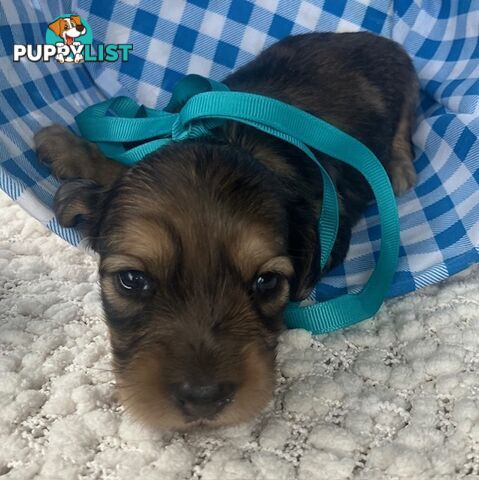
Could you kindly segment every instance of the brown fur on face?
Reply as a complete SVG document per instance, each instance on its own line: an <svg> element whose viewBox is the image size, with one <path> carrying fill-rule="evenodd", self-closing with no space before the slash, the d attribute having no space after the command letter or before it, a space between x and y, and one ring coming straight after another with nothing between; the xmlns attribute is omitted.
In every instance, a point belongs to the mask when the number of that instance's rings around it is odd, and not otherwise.
<svg viewBox="0 0 479 480"><path fill-rule="evenodd" d="M55 211L61 225L82 227L100 256L100 272L103 304L109 328L119 389L124 404L146 424L183 430L197 425L218 426L244 421L260 411L268 402L273 391L275 349L286 302L305 298L323 272L318 264L321 248L317 225L322 199L321 177L318 168L298 149L247 126L230 121L212 137L170 145L150 155L130 170L104 157L97 148L56 125L43 130L35 137L39 157L51 166L57 176L68 179L55 195ZM365 33L343 34L316 34L287 37L225 80L230 89L258 93L293 104L333 124L365 143L378 157L389 174L396 193L401 193L414 183L410 134L418 83L409 58L396 43ZM340 215L338 237L325 270L343 261L349 247L351 229L371 198L371 190L358 172L318 152L316 156L330 174L338 192ZM190 387L194 386L196 395L209 395L220 408L212 413L205 405L193 412ZM133 294L122 283L125 272L141 272L146 287ZM259 285L272 285L272 289L263 292Z"/></svg>
<svg viewBox="0 0 479 480"><path fill-rule="evenodd" d="M281 314L289 299L289 282L295 272L288 254L286 201L281 199L280 186L269 178L266 169L240 150L222 145L205 145L191 142L187 154L183 145L173 145L163 150L161 155L135 167L122 177L107 205L98 233L102 240L96 245L102 257L100 267L103 302L109 325L120 393L126 404L150 424L181 429L201 424L216 426L244 420L262 408L270 400L274 382L274 359L277 334L281 327ZM201 379L234 386L234 395L222 411L210 420L185 418L173 397L174 385ZM124 296L118 288L117 272L127 270L140 270L147 274L154 286L151 295L141 298ZM272 297L260 298L254 291L254 280L260 273L273 272L280 275L280 284ZM179 149L183 152L181 166L176 162Z"/></svg>

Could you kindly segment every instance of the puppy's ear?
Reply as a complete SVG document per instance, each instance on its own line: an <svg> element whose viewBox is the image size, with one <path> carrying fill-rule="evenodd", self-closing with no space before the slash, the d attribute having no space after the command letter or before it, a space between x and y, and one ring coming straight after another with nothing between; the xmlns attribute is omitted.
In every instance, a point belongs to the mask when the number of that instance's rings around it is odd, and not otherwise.
<svg viewBox="0 0 479 480"><path fill-rule="evenodd" d="M64 19L60 18L54 22L50 23L48 27L51 30L56 34L54 35L60 36L63 28L64 23Z"/></svg>
<svg viewBox="0 0 479 480"><path fill-rule="evenodd" d="M74 21L77 26L82 25L82 24L80 16L72 15L70 18Z"/></svg>
<svg viewBox="0 0 479 480"><path fill-rule="evenodd" d="M317 221L312 223L308 219L314 218L314 214L294 216L294 220L290 222L290 253L295 269L296 281L292 283L291 298L294 301L304 300L311 292L316 283L322 275L343 262L348 252L351 240L351 224L348 215L342 212L339 217L339 225L335 244L330 256L323 270L321 270L320 259L320 241Z"/></svg>
<svg viewBox="0 0 479 480"><path fill-rule="evenodd" d="M319 242L319 238L315 216L311 208L303 209L296 208L291 212L289 226L289 253L291 257L295 271L295 277L291 285L291 300L298 301L305 299L310 293L320 275L319 252L320 254Z"/></svg>
<svg viewBox="0 0 479 480"><path fill-rule="evenodd" d="M65 182L57 191L54 200L54 212L60 224L64 227L72 227L77 226L89 237L93 248L95 248L95 238L97 235L101 220L104 205L109 191L92 180L82 179L76 179Z"/></svg>

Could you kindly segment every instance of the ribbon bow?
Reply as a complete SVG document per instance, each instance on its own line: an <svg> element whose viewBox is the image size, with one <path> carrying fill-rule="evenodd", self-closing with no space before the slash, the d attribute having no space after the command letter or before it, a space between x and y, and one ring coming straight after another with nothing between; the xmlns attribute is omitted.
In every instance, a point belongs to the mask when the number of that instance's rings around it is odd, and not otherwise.
<svg viewBox="0 0 479 480"><path fill-rule="evenodd" d="M324 268L336 240L338 225L338 207L337 196L333 182L312 151L313 148L350 165L362 173L376 197L382 233L381 249L375 269L360 292L344 295L319 303L304 306L299 303L290 303L285 312L285 321L289 328L304 328L314 333L324 333L349 326L374 315L380 307L389 289L396 269L399 249L399 223L395 197L388 177L378 158L362 143L330 124L293 106L265 96L241 92L231 92L226 85L195 75L188 75L176 85L171 100L163 112L138 105L128 97L117 97L89 107L75 117L82 136L88 140L96 143L106 156L129 166L141 161L145 156L173 141L179 141L208 135L227 119L247 124L292 144L301 149L321 170L323 181L323 202L318 227L321 243L320 265Z"/></svg>

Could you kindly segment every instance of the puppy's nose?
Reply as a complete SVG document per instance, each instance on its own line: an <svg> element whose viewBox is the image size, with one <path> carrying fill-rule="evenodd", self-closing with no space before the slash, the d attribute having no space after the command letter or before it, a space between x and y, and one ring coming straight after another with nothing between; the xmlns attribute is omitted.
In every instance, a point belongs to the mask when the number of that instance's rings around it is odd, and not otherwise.
<svg viewBox="0 0 479 480"><path fill-rule="evenodd" d="M197 418L209 418L213 417L218 413L232 400L234 393L234 386L230 383L195 383L186 382L172 385L173 395L177 403L185 414L190 417Z"/></svg>
<svg viewBox="0 0 479 480"><path fill-rule="evenodd" d="M77 31L81 33L81 31L82 33L85 27L82 25L76 25L76 27Z"/></svg>

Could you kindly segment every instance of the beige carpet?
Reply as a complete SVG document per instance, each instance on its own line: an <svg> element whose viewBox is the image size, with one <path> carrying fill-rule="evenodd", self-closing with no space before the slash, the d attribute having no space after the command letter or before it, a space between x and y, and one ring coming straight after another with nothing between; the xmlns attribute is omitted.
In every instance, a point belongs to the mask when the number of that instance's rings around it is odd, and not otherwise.
<svg viewBox="0 0 479 480"><path fill-rule="evenodd" d="M114 401L114 384L109 365L109 346L99 301L94 260L53 235L0 193L0 479L13 479L184 480L401 479L479 479L479 412L477 396L479 389L479 271L476 267L442 284L388 303L376 318L348 331L315 338L303 331L288 331L282 338L279 355L280 381L274 402L262 416L249 424L204 435L154 433L133 424Z"/></svg>

